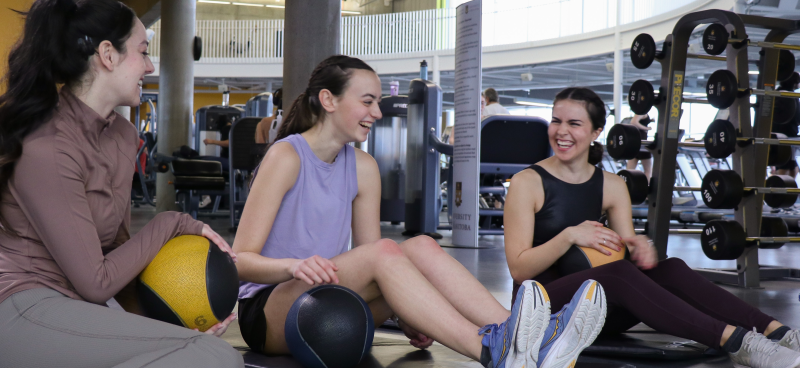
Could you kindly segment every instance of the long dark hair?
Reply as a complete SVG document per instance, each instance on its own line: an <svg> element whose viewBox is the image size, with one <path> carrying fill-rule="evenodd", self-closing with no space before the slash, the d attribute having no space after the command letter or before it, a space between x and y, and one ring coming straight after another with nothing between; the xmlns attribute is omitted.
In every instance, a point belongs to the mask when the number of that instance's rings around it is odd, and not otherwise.
<svg viewBox="0 0 800 368"><path fill-rule="evenodd" d="M7 186L15 165L23 152L22 142L25 137L46 122L58 104L58 83L68 86L79 84L89 69L89 60L101 42L108 39L120 53L125 53L125 44L131 33L136 15L130 8L116 0L36 0L28 12L17 12L25 17L24 32L9 54L7 73L4 78L7 88L5 94L0 96L0 194ZM1 231L9 234L13 233L4 217L0 216Z"/></svg>
<svg viewBox="0 0 800 368"><path fill-rule="evenodd" d="M592 123L593 131L604 127L606 122L606 110L605 105L596 93L587 88L577 87L571 87L563 90L557 94L554 101L554 105L558 102L564 100L569 100L582 102ZM597 141L593 141L589 151L588 160L590 164L595 165L601 162L604 152L603 145Z"/></svg>
<svg viewBox="0 0 800 368"><path fill-rule="evenodd" d="M334 55L326 59L316 66L310 77L307 89L294 100L288 113L284 118L278 131L276 141L297 133L302 133L310 129L320 121L323 116L324 111L318 97L321 90L326 89L336 96L340 96L348 87L353 70L358 69L374 72L372 68L360 59L342 55Z"/></svg>

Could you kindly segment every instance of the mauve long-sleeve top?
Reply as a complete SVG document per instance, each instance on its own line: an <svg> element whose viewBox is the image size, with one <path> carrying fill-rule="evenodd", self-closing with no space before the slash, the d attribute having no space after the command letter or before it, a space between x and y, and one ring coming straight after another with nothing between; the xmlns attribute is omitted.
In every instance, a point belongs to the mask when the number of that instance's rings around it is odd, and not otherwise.
<svg viewBox="0 0 800 368"><path fill-rule="evenodd" d="M132 180L138 143L137 133L132 124L115 112L105 119L66 89L62 87L57 108L49 121L24 138L22 155L16 164L7 189L0 193L0 211L18 237L0 233L0 303L15 292L36 288L51 288L72 298L102 304L112 297L140 273L169 239L182 234L201 235L203 224L187 215L175 212L160 213L131 238L129 234Z"/></svg>

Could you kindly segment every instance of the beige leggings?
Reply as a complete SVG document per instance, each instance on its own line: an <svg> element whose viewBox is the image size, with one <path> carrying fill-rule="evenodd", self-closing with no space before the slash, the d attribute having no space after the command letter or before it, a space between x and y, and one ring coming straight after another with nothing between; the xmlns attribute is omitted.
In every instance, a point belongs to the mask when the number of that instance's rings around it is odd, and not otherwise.
<svg viewBox="0 0 800 368"><path fill-rule="evenodd" d="M162 367L178 368L185 367L244 368L244 363L241 355L226 342L218 338L191 330L110 308L72 299L52 289L39 288L14 293L0 304L0 367L58 367L65 368L118 367L122 368L145 367L153 368Z"/></svg>

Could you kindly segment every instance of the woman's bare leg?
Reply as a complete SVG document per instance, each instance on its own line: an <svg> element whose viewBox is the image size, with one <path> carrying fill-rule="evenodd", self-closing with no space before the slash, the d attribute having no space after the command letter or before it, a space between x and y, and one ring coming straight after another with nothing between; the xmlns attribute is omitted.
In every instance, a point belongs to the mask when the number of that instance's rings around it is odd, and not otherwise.
<svg viewBox="0 0 800 368"><path fill-rule="evenodd" d="M462 316L424 277L403 253L399 246L391 240L384 239L375 243L358 246L352 250L332 258L339 270L337 274L341 285L347 287L356 292L368 303L376 302L375 307L383 305L379 300L382 296L394 312L406 323L413 328L458 352L477 361L482 351L481 338L478 334L479 327ZM265 348L267 354L287 354L288 350L284 336L284 323L289 310L298 296L312 287L298 280L291 280L278 285L269 298L264 309L267 322L267 332ZM386 314L385 308L377 308L379 313Z"/></svg>
<svg viewBox="0 0 800 368"><path fill-rule="evenodd" d="M445 252L436 241L427 236L419 236L401 243L400 247L405 255L425 277L458 311L462 315L477 326L483 326L494 323L500 323L506 320L510 315L510 311L504 308L488 290L460 263Z"/></svg>

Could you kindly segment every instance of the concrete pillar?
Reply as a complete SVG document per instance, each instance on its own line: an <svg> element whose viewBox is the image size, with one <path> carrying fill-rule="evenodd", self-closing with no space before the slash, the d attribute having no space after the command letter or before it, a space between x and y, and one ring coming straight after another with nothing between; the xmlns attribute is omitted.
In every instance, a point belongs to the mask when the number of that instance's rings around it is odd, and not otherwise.
<svg viewBox="0 0 800 368"><path fill-rule="evenodd" d="M319 62L332 55L340 54L341 0L293 0L286 2L285 13L284 39L285 43L283 66L283 95L284 107L287 111L296 98L306 89L311 73Z"/></svg>
<svg viewBox="0 0 800 368"><path fill-rule="evenodd" d="M171 0L162 2L161 11L161 46L158 111L158 152L169 155L180 146L190 144L190 131L193 119L193 67L194 63L192 50L195 33L196 0ZM174 187L168 183L175 179L171 173L158 173L157 178L157 212L176 210Z"/></svg>

